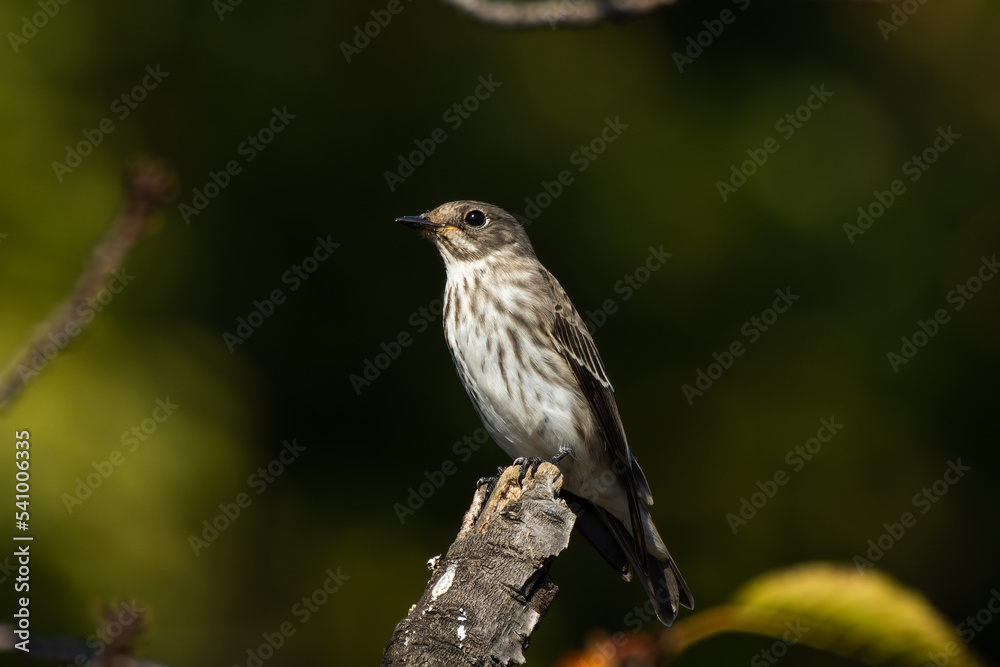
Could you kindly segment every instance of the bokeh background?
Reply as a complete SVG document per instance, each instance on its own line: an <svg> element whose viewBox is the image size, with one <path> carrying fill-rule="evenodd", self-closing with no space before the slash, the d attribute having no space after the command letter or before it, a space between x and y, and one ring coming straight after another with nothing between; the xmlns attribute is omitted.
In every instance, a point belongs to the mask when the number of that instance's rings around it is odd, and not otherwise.
<svg viewBox="0 0 1000 667"><path fill-rule="evenodd" d="M21 0L0 6L5 43L0 54L0 351L11 355L70 289L118 206L122 164L139 152L164 158L176 167L182 189L124 265L134 278L1 417L3 497L13 496L13 430L30 429L32 446L32 628L39 636L91 636L103 605L135 598L151 615L139 654L168 665L246 664L263 637L290 621L296 630L268 664L371 664L428 579L425 561L450 545L477 481L508 461L491 442L469 451L455 445L481 428L452 367L433 309L445 276L432 248L392 220L455 199L486 199L528 220L537 253L584 312L615 304L594 335L613 380L630 441L658 499L653 514L702 608L722 602L744 581L768 569L810 560L853 561L906 510L918 518L875 565L921 592L955 624L983 608L1000 582L997 530L998 280L986 281L960 311L947 297L999 251L1000 7L971 0L910 2L906 23L886 34L893 4L687 2L623 24L576 30L502 31L476 22L439 2L401 0L402 10L348 61L343 49L386 3L68 2L24 43L15 39L40 4ZM550 663L594 628L626 630L625 615L646 601L639 585L619 581L584 541L577 538L553 566L560 592L526 656L533 665ZM748 635L714 638L681 657L679 664L745 664L773 640ZM288 298L233 352L222 337L276 288ZM909 362L894 370L887 357L942 307L951 317ZM779 470L790 479L735 535L727 517ZM701 395L689 402L682 389L736 340L747 350ZM189 540L242 492L253 502L197 555ZM780 148L724 201L717 185L771 137ZM958 460L971 469L922 515L912 499ZM861 236L844 231L897 178L907 189ZM318 236L340 245L295 291L281 277L314 251ZM815 435L824 417L844 427L797 472L785 456ZM439 127L447 138L402 182L389 187L386 176ZM675 57L726 8L736 18L679 72ZM125 460L81 503L67 508L66 496L117 449ZM106 117L115 127L69 174L53 168ZM196 216L181 211L231 159L242 169ZM771 305L779 288L800 298L753 342L743 328ZM959 136L915 182L903 167L949 128ZM812 86L833 93L789 138L775 123L807 102ZM323 585L327 570L350 577L304 622L294 605ZM268 124L276 108L295 116L252 160L239 147ZM158 398L179 406L132 452L122 435L152 417ZM124 119L114 101L141 83L148 67L168 73ZM264 487L248 479L293 440L305 449ZM598 138L608 119L628 126L582 171L578 150ZM397 511L448 460L456 467L411 515ZM498 84L457 127L449 110L475 95L480 76ZM853 663L797 646L782 661L788 665ZM528 206L564 169L574 179L536 215ZM990 657L998 653L997 623L976 634L970 648ZM658 271L641 272L652 247L672 254ZM13 578L4 570L3 599L13 613ZM409 343L390 359L377 357L403 334ZM626 276L647 279L630 295L621 285ZM367 361L384 366L362 386Z"/></svg>

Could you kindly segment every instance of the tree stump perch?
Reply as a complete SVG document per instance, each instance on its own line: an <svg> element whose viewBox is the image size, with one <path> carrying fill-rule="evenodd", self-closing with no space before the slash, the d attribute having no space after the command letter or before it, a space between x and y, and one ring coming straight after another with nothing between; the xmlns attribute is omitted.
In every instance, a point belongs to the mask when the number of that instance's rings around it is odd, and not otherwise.
<svg viewBox="0 0 1000 667"><path fill-rule="evenodd" d="M444 557L435 557L428 563L433 573L421 599L398 624L384 652L382 666L504 666L524 663L523 650L527 648L532 634L547 611L558 589L547 571L552 559L567 547L576 516L559 496L563 479L557 467L545 461L519 483L520 466L512 466L503 471L487 499L488 486L480 486L464 518L460 532Z"/></svg>

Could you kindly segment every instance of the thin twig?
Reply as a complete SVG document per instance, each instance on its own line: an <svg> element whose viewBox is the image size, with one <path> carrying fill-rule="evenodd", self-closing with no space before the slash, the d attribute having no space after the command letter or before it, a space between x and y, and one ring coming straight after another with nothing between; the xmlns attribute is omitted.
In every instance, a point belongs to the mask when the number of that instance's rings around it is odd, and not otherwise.
<svg viewBox="0 0 1000 667"><path fill-rule="evenodd" d="M677 0L529 0L525 1L507 0L441 0L446 4L450 5L479 21L502 28L524 29L546 27L582 27L640 17L662 7L675 4ZM853 0L859 2L889 2L893 0Z"/></svg>
<svg viewBox="0 0 1000 667"><path fill-rule="evenodd" d="M610 0L606 2L595 0L544 0L521 2L506 0L442 0L463 12L482 22L506 28L522 28L572 26L585 26L644 15L659 7L674 4L675 0Z"/></svg>
<svg viewBox="0 0 1000 667"><path fill-rule="evenodd" d="M124 603L115 608L109 606L103 610L97 632L86 638L63 635L56 637L42 635L32 632L29 640L22 640L28 648L26 658L45 663L86 664L96 667L166 667L161 663L138 659L133 656L136 643L146 635L150 624L148 616L144 609L138 607L133 600L131 605ZM15 627L10 624L0 624L0 653L13 653L24 648L15 633Z"/></svg>
<svg viewBox="0 0 1000 667"><path fill-rule="evenodd" d="M72 292L45 321L38 325L31 337L13 357L0 376L0 412L38 375L39 369L31 364L37 358L48 360L54 355L45 353L54 349L57 354L82 330L93 317L93 310L88 306L108 282L112 272L121 267L134 244L146 233L151 215L176 194L176 179L174 173L161 162L140 157L126 168L123 175L124 200L118 214L101 241L95 246L90 263L78 279Z"/></svg>

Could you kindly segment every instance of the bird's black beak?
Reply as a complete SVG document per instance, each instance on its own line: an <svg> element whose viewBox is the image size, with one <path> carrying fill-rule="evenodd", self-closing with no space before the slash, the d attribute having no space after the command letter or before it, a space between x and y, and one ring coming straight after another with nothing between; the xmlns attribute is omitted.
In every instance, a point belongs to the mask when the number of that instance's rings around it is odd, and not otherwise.
<svg viewBox="0 0 1000 667"><path fill-rule="evenodd" d="M395 221L402 224L419 231L432 231L445 226L444 224L432 221L422 216L404 216L396 219Z"/></svg>

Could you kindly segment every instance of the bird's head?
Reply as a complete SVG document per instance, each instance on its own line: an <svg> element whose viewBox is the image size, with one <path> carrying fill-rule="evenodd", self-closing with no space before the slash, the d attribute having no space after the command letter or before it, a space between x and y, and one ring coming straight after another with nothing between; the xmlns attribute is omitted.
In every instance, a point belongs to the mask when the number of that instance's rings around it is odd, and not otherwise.
<svg viewBox="0 0 1000 667"><path fill-rule="evenodd" d="M444 204L420 216L397 217L396 221L415 229L435 244L446 265L456 262L473 262L491 257L507 255L514 257L534 257L534 252L523 228L513 216L497 206L477 201L457 201Z"/></svg>

